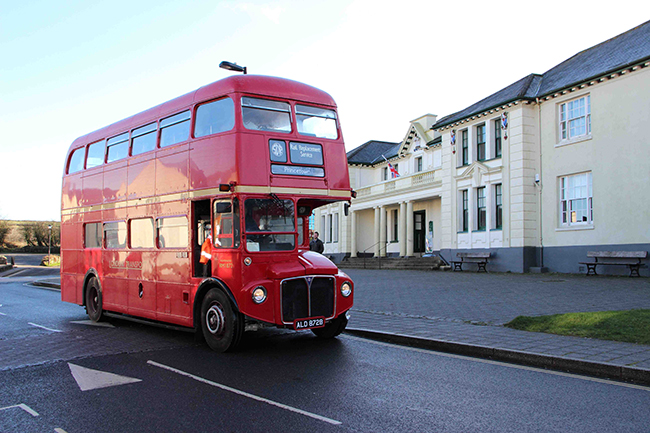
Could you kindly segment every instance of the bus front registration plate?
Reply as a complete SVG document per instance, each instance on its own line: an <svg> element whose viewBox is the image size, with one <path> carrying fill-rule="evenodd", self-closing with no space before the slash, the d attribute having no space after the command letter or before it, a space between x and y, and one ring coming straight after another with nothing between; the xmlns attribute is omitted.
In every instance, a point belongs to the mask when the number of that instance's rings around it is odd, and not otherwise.
<svg viewBox="0 0 650 433"><path fill-rule="evenodd" d="M314 318L299 319L295 320L293 325L295 330L300 330L309 329L320 328L325 326L325 317L318 317Z"/></svg>

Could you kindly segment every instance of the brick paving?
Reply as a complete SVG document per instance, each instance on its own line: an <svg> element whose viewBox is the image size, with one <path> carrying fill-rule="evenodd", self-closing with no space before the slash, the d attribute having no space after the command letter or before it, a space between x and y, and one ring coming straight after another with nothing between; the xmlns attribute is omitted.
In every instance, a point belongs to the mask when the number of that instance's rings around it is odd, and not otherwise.
<svg viewBox="0 0 650 433"><path fill-rule="evenodd" d="M575 312L610 311L650 307L650 278L613 277L557 274L525 274L458 272L440 272L348 269L344 271L355 281L355 303L348 329L374 332L500 349L640 369L650 372L650 346L514 330L501 326L520 315L534 316Z"/></svg>

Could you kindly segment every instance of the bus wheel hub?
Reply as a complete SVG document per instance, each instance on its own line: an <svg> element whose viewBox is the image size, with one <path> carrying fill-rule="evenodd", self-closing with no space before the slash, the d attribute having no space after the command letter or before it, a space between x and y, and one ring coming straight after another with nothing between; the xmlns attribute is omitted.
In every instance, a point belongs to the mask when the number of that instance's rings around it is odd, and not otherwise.
<svg viewBox="0 0 650 433"><path fill-rule="evenodd" d="M207 327L210 333L215 334L220 334L223 330L225 321L223 312L219 305L216 304L211 306L207 312L206 317L206 321Z"/></svg>

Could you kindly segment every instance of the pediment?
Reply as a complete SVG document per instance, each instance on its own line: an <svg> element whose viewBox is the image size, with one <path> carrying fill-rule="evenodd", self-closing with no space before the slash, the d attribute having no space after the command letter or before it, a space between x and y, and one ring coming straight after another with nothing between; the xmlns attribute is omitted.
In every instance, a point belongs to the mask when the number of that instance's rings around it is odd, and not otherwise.
<svg viewBox="0 0 650 433"><path fill-rule="evenodd" d="M459 175L455 176L456 180L461 180L472 179L472 184L476 186L482 185L484 182L484 177L488 176L493 173L500 171L500 168L491 168L479 161L476 161L471 164Z"/></svg>

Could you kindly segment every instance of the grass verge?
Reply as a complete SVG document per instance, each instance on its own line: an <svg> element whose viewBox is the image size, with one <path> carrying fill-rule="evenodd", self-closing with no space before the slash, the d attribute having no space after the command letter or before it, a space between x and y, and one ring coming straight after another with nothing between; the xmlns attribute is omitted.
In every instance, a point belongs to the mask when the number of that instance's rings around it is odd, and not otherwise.
<svg viewBox="0 0 650 433"><path fill-rule="evenodd" d="M506 327L533 332L541 332L562 335L566 335L650 345L650 309L634 309L636 310L613 311L582 313L571 313L536 317L520 316L505 325Z"/></svg>

